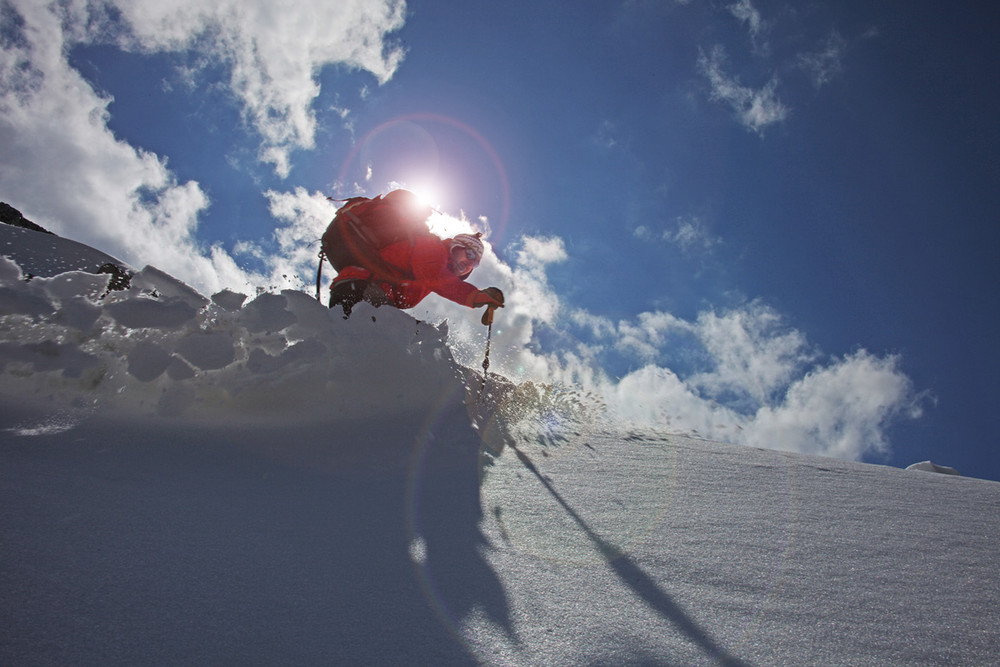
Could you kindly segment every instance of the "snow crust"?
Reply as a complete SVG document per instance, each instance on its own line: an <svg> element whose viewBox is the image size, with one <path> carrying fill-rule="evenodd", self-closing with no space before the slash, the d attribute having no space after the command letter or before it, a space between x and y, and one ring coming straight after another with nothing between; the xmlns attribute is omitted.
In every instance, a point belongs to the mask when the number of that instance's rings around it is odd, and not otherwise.
<svg viewBox="0 0 1000 667"><path fill-rule="evenodd" d="M196 422L243 423L286 421L332 422L406 413L426 407L429 397L465 390L466 372L453 361L446 343L446 325L438 327L416 321L400 311L359 306L355 316L345 321L340 310L331 311L303 292L263 293L252 298L226 291L208 298L151 266L134 274L129 290L106 292L110 276L74 271L24 281L16 262L0 257L0 392L34 403L114 413L117 417L179 417Z"/></svg>
<svg viewBox="0 0 1000 667"><path fill-rule="evenodd" d="M91 264L62 264L27 281L19 262L3 257L0 271L0 664L745 665L997 665L1000 586L1000 484L723 444L643 430L610 421L596 400L565 387L510 383L457 365L448 347L447 324L420 323L401 311L358 306L349 321L301 292L203 295L151 266L135 272L128 290L107 292L109 275L95 275Z"/></svg>

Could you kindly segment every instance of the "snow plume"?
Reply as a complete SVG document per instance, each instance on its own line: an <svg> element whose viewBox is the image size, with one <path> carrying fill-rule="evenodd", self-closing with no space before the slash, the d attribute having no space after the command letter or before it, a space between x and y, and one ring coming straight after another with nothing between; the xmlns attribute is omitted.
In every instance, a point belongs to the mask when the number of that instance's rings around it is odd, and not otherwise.
<svg viewBox="0 0 1000 667"><path fill-rule="evenodd" d="M0 49L0 192L40 224L141 266L148 262L162 266L208 294L224 286L261 282L262 276L247 276L221 247L206 248L195 239L198 217L210 204L198 182L180 182L168 168L166 159L118 139L108 127L110 98L99 93L70 65L67 54L78 44L110 44L143 52L194 52L206 66L224 65L230 74L228 84L239 101L245 121L261 138L260 159L287 175L291 150L313 146L315 121L311 106L319 91L314 78L323 66L337 63L371 72L381 83L389 79L402 58L402 51L384 41L386 34L402 27L405 5L399 1L307 2L281 3L222 0L218 2L150 1L40 3L32 0L2 0L3 32Z"/></svg>

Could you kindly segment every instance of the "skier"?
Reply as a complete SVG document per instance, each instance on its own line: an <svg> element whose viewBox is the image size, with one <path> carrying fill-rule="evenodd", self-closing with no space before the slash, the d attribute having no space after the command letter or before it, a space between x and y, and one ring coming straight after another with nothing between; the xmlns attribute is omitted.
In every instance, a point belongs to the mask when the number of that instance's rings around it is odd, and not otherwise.
<svg viewBox="0 0 1000 667"><path fill-rule="evenodd" d="M425 205L418 205L413 194L404 190L397 190L377 199L357 198L359 205L353 205L351 200L338 214L327 233L338 233L340 249L362 243L338 225L338 218L368 231L377 227L383 236L387 229L410 227L405 234L392 231L401 238L380 246L369 242L363 248L349 247L351 259L342 267L330 287L330 307L341 305L346 319L358 302L366 301L376 306L389 305L402 309L412 308L432 292L470 308L485 306L490 309L504 306L504 296L497 287L479 289L465 280L480 263L485 249L480 234L459 234L452 238L442 239L427 230L425 221L432 210ZM327 257L337 253L332 241L328 243ZM374 203L382 206L368 209Z"/></svg>

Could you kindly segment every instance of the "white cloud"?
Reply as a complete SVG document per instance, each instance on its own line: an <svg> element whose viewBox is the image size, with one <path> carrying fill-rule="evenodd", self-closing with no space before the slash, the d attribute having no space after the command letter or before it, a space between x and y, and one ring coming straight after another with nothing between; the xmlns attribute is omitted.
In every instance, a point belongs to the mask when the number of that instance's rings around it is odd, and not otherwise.
<svg viewBox="0 0 1000 667"><path fill-rule="evenodd" d="M565 261L567 257L562 240L557 238L545 238L529 237L524 239L521 249L517 253L517 259L512 275L518 301L523 300L524 307L528 309L533 320L550 325L554 325L561 309L560 301L547 282L546 269L549 264Z"/></svg>
<svg viewBox="0 0 1000 667"><path fill-rule="evenodd" d="M638 315L634 321L623 321L618 324L614 344L617 349L633 355L643 363L651 363L656 361L671 335L691 332L690 324L668 313L662 312L643 312Z"/></svg>
<svg viewBox="0 0 1000 667"><path fill-rule="evenodd" d="M644 241L661 241L675 245L685 253L692 253L696 251L708 252L721 243L722 239L712 234L700 218L696 216L679 216L670 227L656 234L648 225L640 225L633 230L633 235L637 238Z"/></svg>
<svg viewBox="0 0 1000 667"><path fill-rule="evenodd" d="M817 89L828 83L842 71L843 52L846 47L846 40L834 30L828 38L823 48L816 52L798 55L798 65L809 74L813 84Z"/></svg>
<svg viewBox="0 0 1000 667"><path fill-rule="evenodd" d="M60 19L46 8L29 3L17 8L24 21L19 40L8 40L0 51L0 142L0 191L30 217L57 232L72 230L72 236L131 262L142 261L162 266L205 288L216 287L220 279L230 278L231 264L217 265L196 246L192 234L198 213L209 204L197 183L178 183L159 157L118 140L107 128L109 99L98 96L79 74L66 64Z"/></svg>
<svg viewBox="0 0 1000 667"><path fill-rule="evenodd" d="M607 149L612 149L617 147L621 144L618 139L618 129L614 123L608 120L604 120L593 137L594 143L600 147Z"/></svg>
<svg viewBox="0 0 1000 667"><path fill-rule="evenodd" d="M616 382L605 379L598 389L621 417L638 426L656 427L741 444L858 460L887 453L889 445L886 431L897 419L919 417L923 397L915 394L910 380L900 369L898 356L876 357L863 349L842 359L817 365L818 355L801 332L785 327L776 311L757 302L722 314L702 313L695 322L685 322L667 314L641 314L637 324L619 324L620 341L632 347L641 358L661 357L666 346L675 347L680 339L662 335L672 330L689 333L701 345L700 352L711 369L682 377L666 367L650 362Z"/></svg>
<svg viewBox="0 0 1000 667"><path fill-rule="evenodd" d="M704 399L691 386L669 369L650 364L630 373L617 382L605 387L602 393L607 396L607 403L623 421L637 428L654 428L738 443L734 435L747 419L731 409Z"/></svg>
<svg viewBox="0 0 1000 667"><path fill-rule="evenodd" d="M573 324L583 330L588 332L594 338L604 339L612 337L616 329L615 323L609 318L591 313L583 309L574 309L569 313L569 317Z"/></svg>
<svg viewBox="0 0 1000 667"><path fill-rule="evenodd" d="M387 43L384 36L403 27L406 3L401 0L303 0L276 4L273 0L216 0L207 4L201 0L120 0L117 7L130 29L120 41L123 46L148 52L202 50L214 61L230 65L230 87L241 101L244 118L262 137L260 159L273 165L280 175L286 176L290 167L289 153L296 148L313 147L316 121L311 106L320 92L315 76L324 65L335 64L368 71L381 83L390 79L404 56L402 48Z"/></svg>
<svg viewBox="0 0 1000 667"><path fill-rule="evenodd" d="M291 150L312 145L315 123L310 106L319 92L313 78L325 64L338 63L372 72L380 82L390 78L403 53L385 43L384 35L402 25L404 4L396 0L282 3L224 0L208 3L190 1L130 0L115 4L78 1L42 3L31 0L8 0L3 4L5 37L0 43L0 187L4 199L44 226L138 265L154 264L208 293L224 286L240 287L263 277L246 274L220 247L205 248L195 240L198 217L210 204L198 183L178 181L164 158L132 146L116 137L108 128L110 98L98 94L66 60L75 43L116 41L124 47L149 51L194 49L207 61L220 61L231 68L230 84L243 106L243 115L261 136L261 158L286 173ZM125 22L109 18L117 11Z"/></svg>
<svg viewBox="0 0 1000 667"><path fill-rule="evenodd" d="M758 301L754 301L740 308L721 313L712 311L700 313L693 328L715 366L709 371L696 374L688 380L705 395L715 399L728 395L756 406L770 403L816 355L809 350L805 337L801 332L785 327L781 317L774 309Z"/></svg>
<svg viewBox="0 0 1000 667"><path fill-rule="evenodd" d="M736 114L741 124L749 130L761 134L767 126L784 120L789 112L788 107L778 99L776 92L778 84L777 78L773 78L761 88L755 89L743 86L735 76L730 76L724 71L725 53L721 46L716 46L709 55L702 53L699 58L699 68L708 79L711 86L710 98L714 100L726 103Z"/></svg>
<svg viewBox="0 0 1000 667"><path fill-rule="evenodd" d="M286 225L275 230L274 239L278 245L278 252L267 258L271 283L288 282L287 276L312 276L318 267L319 242L326 228L334 216L339 203L329 201L322 193L308 193L304 188L297 188L293 193L270 191L265 193L270 203L270 212L278 220L284 221ZM323 270L333 272L328 264Z"/></svg>
<svg viewBox="0 0 1000 667"><path fill-rule="evenodd" d="M568 258L564 243L560 237L523 237L521 247L517 252L518 262L525 270L535 274L543 274L547 265L564 261Z"/></svg>
<svg viewBox="0 0 1000 667"><path fill-rule="evenodd" d="M760 13L752 4L750 0L738 0L740 1L727 7L732 14L743 23L746 24L752 38L756 38L761 32L765 28L765 24Z"/></svg>
<svg viewBox="0 0 1000 667"><path fill-rule="evenodd" d="M676 226L673 230L667 229L663 234L664 240L679 245L686 253L697 249L705 251L710 250L721 242L720 238L711 234L700 218L696 217L681 217L676 220Z"/></svg>
<svg viewBox="0 0 1000 667"><path fill-rule="evenodd" d="M785 400L781 404L764 406L757 413L746 434L746 443L755 446L826 455L849 459L859 459L868 454L885 454L889 446L884 430L901 413L912 418L920 415L919 401L914 398L911 380L898 370L899 358L895 356L879 358L861 350L827 367L811 372L789 386Z"/></svg>

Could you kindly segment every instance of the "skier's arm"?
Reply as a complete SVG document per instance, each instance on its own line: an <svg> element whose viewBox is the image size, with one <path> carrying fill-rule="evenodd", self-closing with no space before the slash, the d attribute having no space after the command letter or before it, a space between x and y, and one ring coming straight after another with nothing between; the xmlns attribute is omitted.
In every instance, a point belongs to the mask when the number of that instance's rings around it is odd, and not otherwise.
<svg viewBox="0 0 1000 667"><path fill-rule="evenodd" d="M442 242L435 238L421 238L416 241L412 250L411 261L412 272L416 281L423 283L432 291L443 297L460 304L472 307L471 296L478 291L476 287L459 279L448 270L448 251Z"/></svg>
<svg viewBox="0 0 1000 667"><path fill-rule="evenodd" d="M437 239L419 239L414 246L411 261L411 266L415 279L428 285L432 291L447 299L471 308L486 305L503 306L503 293L498 289L493 287L482 290L467 282L458 278L448 270L448 249Z"/></svg>
<svg viewBox="0 0 1000 667"><path fill-rule="evenodd" d="M435 286L433 291L443 297L460 304L470 307L475 307L473 301L475 296L479 291L475 286L453 277L452 278Z"/></svg>

